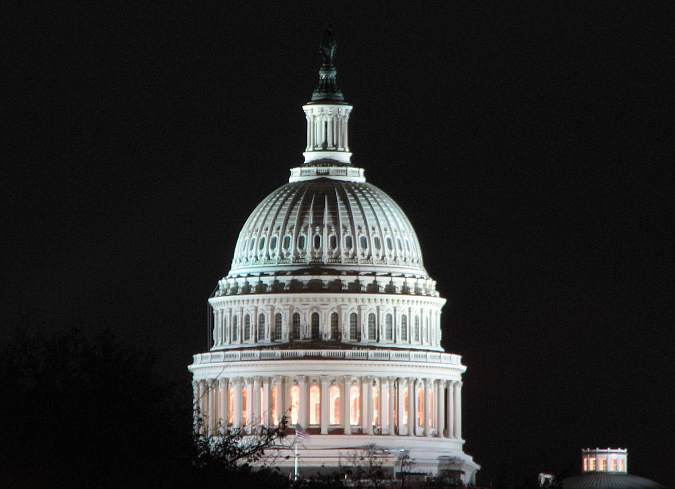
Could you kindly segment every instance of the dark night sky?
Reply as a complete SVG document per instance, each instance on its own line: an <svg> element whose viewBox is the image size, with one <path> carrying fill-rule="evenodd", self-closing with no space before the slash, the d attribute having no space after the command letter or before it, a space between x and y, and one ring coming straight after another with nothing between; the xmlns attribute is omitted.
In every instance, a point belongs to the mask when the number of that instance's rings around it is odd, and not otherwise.
<svg viewBox="0 0 675 489"><path fill-rule="evenodd" d="M459 1L402 9L389 2L328 6L323 2L285 6L174 3L148 7L50 7L20 12L4 35L3 74L10 115L3 183L5 307L3 329L27 313L52 331L93 316L131 342L150 336L168 376L185 376L191 354L205 349L206 298L229 266L238 231L259 200L287 180L288 168L301 162L306 128L301 105L308 100L316 80L318 43L325 24L333 23L338 40L338 80L354 107L350 126L354 164L365 167L368 180L392 195L410 217L424 249L426 266L448 301L443 318L445 347L462 355L469 368L465 381L465 448L484 466L481 483L488 484L508 468L515 478L534 477L541 470L578 472L578 449L587 446L628 446L631 472L673 485L673 332L671 225L672 155L675 55L671 38L675 15L672 2L495 2Z"/></svg>

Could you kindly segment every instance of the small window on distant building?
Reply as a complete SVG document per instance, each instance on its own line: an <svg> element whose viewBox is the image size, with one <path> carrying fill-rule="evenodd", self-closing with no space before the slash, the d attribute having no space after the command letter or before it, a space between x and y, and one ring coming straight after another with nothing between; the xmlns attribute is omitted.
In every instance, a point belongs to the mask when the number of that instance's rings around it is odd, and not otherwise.
<svg viewBox="0 0 675 489"><path fill-rule="evenodd" d="M366 250L368 247L368 241L366 237L367 236L362 235L361 237L360 235L360 246L362 250Z"/></svg>

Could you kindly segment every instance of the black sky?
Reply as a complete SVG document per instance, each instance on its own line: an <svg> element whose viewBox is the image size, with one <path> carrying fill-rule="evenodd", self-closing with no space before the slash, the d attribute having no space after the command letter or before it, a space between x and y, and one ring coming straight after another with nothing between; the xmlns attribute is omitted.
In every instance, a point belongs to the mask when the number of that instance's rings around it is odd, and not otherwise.
<svg viewBox="0 0 675 489"><path fill-rule="evenodd" d="M445 348L461 354L469 368L465 381L465 447L484 468L481 481L486 485L508 470L513 478L533 477L540 471L578 470L578 449L588 446L628 446L630 471L673 485L673 337L671 213L675 55L672 37L675 14L672 2L497 2L459 1L401 7L389 2L330 5L320 2L285 5L168 2L150 7L115 3L85 7L46 6L18 12L4 34L3 75L9 111L3 168L5 327L27 313L53 331L93 316L132 342L151 336L168 376L183 376L192 354L205 348L206 299L228 267L239 230L259 200L287 180L288 168L301 162L306 127L301 105L308 100L316 80L318 43L325 24L333 23L338 41L338 80L354 109L350 123L353 162L366 168L368 179L394 197L413 222L423 248L426 266L448 301L443 318Z"/></svg>

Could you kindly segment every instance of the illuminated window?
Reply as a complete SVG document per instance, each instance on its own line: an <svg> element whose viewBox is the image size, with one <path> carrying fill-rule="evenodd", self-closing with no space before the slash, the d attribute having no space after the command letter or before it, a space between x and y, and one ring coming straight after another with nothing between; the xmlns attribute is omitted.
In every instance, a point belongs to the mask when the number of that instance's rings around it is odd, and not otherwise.
<svg viewBox="0 0 675 489"><path fill-rule="evenodd" d="M291 405L290 422L294 427L298 422L299 407L300 397L300 390L298 385L293 385L290 390Z"/></svg>
<svg viewBox="0 0 675 489"><path fill-rule="evenodd" d="M342 400L340 394L340 388L336 385L332 385L329 389L329 399L330 405L329 407L330 411L329 416L330 420L330 424L336 425L341 423L341 406Z"/></svg>
<svg viewBox="0 0 675 489"><path fill-rule="evenodd" d="M233 421L234 405L233 407L234 401L234 388L230 386L228 390L228 407L227 420L227 424L231 424Z"/></svg>
<svg viewBox="0 0 675 489"><path fill-rule="evenodd" d="M417 415L417 427L424 427L424 390L420 388L417 392L417 407L416 411Z"/></svg>
<svg viewBox="0 0 675 489"><path fill-rule="evenodd" d="M350 332L350 339L353 340L358 340L359 333L358 329L357 318L357 314L355 313L351 313L349 318Z"/></svg>
<svg viewBox="0 0 675 489"><path fill-rule="evenodd" d="M380 419L380 411L379 392L379 388L375 384L371 386L372 397L372 401L373 405L372 410L373 415L372 418L372 426L378 426Z"/></svg>
<svg viewBox="0 0 675 489"><path fill-rule="evenodd" d="M320 321L319 314L315 312L315 313L312 314L311 319L311 335L312 339L320 339Z"/></svg>
<svg viewBox="0 0 675 489"><path fill-rule="evenodd" d="M402 424L407 425L409 421L409 408L408 410L409 402L409 389L405 389L403 392L403 401L402 410Z"/></svg>
<svg viewBox="0 0 675 489"><path fill-rule="evenodd" d="M613 471L617 471L617 459L613 457L611 458L610 459L610 466L609 470L615 472Z"/></svg>
<svg viewBox="0 0 675 489"><path fill-rule="evenodd" d="M339 338L339 326L338 313L334 312L332 313L331 314L331 338L335 340Z"/></svg>
<svg viewBox="0 0 675 489"><path fill-rule="evenodd" d="M280 421L278 413L278 387L274 387L271 391L271 417L273 425L277 425Z"/></svg>
<svg viewBox="0 0 675 489"><path fill-rule="evenodd" d="M368 339L371 340L375 340L376 338L376 318L374 313L370 313L368 316Z"/></svg>
<svg viewBox="0 0 675 489"><path fill-rule="evenodd" d="M293 314L292 321L292 339L300 339L300 314L296 312L296 313Z"/></svg>
<svg viewBox="0 0 675 489"><path fill-rule="evenodd" d="M360 421L360 388L356 385L352 385L350 388L350 399L351 403L350 410L350 425L358 425Z"/></svg>
<svg viewBox="0 0 675 489"><path fill-rule="evenodd" d="M273 335L273 340L280 340L282 336L282 314L280 313L276 313L275 316L275 325Z"/></svg>
<svg viewBox="0 0 675 489"><path fill-rule="evenodd" d="M599 471L606 471L607 469L606 462L606 458L604 457L600 457L598 461L599 461Z"/></svg>
<svg viewBox="0 0 675 489"><path fill-rule="evenodd" d="M589 458L585 457L583 459L583 471L586 472L588 471L588 459Z"/></svg>
<svg viewBox="0 0 675 489"><path fill-rule="evenodd" d="M250 340L251 332L250 315L246 314L244 317L244 341L246 341Z"/></svg>
<svg viewBox="0 0 675 489"><path fill-rule="evenodd" d="M387 314L385 318L385 336L386 340L391 341L393 340L393 318L391 314Z"/></svg>
<svg viewBox="0 0 675 489"><path fill-rule="evenodd" d="M595 457L589 457L589 471L595 471L596 469L596 461Z"/></svg>
<svg viewBox="0 0 675 489"><path fill-rule="evenodd" d="M248 421L247 396L247 390L246 386L242 386L242 424L246 425Z"/></svg>
<svg viewBox="0 0 675 489"><path fill-rule="evenodd" d="M626 471L625 470L624 459L622 458L621 457L618 461L618 470L622 472Z"/></svg>
<svg viewBox="0 0 675 489"><path fill-rule="evenodd" d="M232 341L238 341L238 316L233 316L232 321Z"/></svg>
<svg viewBox="0 0 675 489"><path fill-rule="evenodd" d="M265 316L264 314L260 314L258 318L258 332L257 337L258 341L264 340L265 338Z"/></svg>
<svg viewBox="0 0 675 489"><path fill-rule="evenodd" d="M408 330L407 317L408 316L404 315L401 318L401 339L404 341L408 341Z"/></svg>
<svg viewBox="0 0 675 489"><path fill-rule="evenodd" d="M320 423L320 387L317 385L313 385L310 387L309 398L310 396L309 404L310 418L309 423L312 425L316 425Z"/></svg>

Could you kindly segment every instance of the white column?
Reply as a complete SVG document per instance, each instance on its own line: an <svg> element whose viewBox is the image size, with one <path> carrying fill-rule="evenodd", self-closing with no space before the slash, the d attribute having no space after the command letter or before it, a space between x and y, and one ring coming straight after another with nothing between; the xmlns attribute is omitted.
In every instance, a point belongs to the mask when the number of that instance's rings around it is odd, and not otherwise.
<svg viewBox="0 0 675 489"><path fill-rule="evenodd" d="M362 405L361 413L362 417L362 433L372 434L372 415L371 411L372 399L372 391L371 387L372 377L362 377L361 381L362 393L361 391Z"/></svg>
<svg viewBox="0 0 675 489"><path fill-rule="evenodd" d="M286 411L285 392L285 377L281 376L274 377L274 383L276 391L277 406L277 419L279 423L283 416L287 415Z"/></svg>
<svg viewBox="0 0 675 489"><path fill-rule="evenodd" d="M308 390L307 385L306 376L302 375L297 377L299 388L299 402L298 423L303 430L307 428L308 422L307 416L308 410Z"/></svg>
<svg viewBox="0 0 675 489"><path fill-rule="evenodd" d="M389 389L388 398L388 435L395 435L395 392L395 378L388 378Z"/></svg>
<svg viewBox="0 0 675 489"><path fill-rule="evenodd" d="M417 426L417 415L416 417L417 405L416 392L417 380L412 378L408 380L408 402L409 406L408 413L409 413L408 420L408 436L416 436Z"/></svg>
<svg viewBox="0 0 675 489"><path fill-rule="evenodd" d="M388 387L388 380L383 377L379 379L379 422L380 434L387 434L388 428L388 405L387 401L389 392Z"/></svg>
<svg viewBox="0 0 675 489"><path fill-rule="evenodd" d="M402 435L406 433L406 428L403 423L404 405L404 390L407 389L407 380L403 378L397 378L397 397L398 435Z"/></svg>
<svg viewBox="0 0 675 489"><path fill-rule="evenodd" d="M237 379L233 379L233 389L234 393L233 398L233 428L240 428L242 424L242 384L240 378L235 378Z"/></svg>
<svg viewBox="0 0 675 489"><path fill-rule="evenodd" d="M424 379L424 395L423 410L424 408L423 417L424 422L423 431L423 436L429 436L430 432L430 419L429 414L430 408L429 403L430 381L429 379Z"/></svg>
<svg viewBox="0 0 675 489"><path fill-rule="evenodd" d="M254 423L253 410L254 391L253 387L253 383L254 383L252 378L246 378L245 380L247 393L246 400L246 407L247 417L246 424L248 433L251 432L251 429Z"/></svg>
<svg viewBox="0 0 675 489"><path fill-rule="evenodd" d="M221 431L227 428L228 420L228 403L229 385L227 378L221 378L219 381L219 411L218 420L221 424Z"/></svg>
<svg viewBox="0 0 675 489"><path fill-rule="evenodd" d="M215 435L217 426L218 418L218 408L217 403L219 395L218 394L218 389L219 383L217 379L211 379L209 382L209 431L210 435Z"/></svg>
<svg viewBox="0 0 675 489"><path fill-rule="evenodd" d="M193 395L193 429L196 433L198 427L199 411L199 395L200 397L199 382L197 381L192 381Z"/></svg>
<svg viewBox="0 0 675 489"><path fill-rule="evenodd" d="M250 423L252 428L255 429L259 428L260 424L261 416L260 408L261 404L260 392L261 382L261 377L255 377L253 381L253 394L252 399L253 407L251 419Z"/></svg>
<svg viewBox="0 0 675 489"><path fill-rule="evenodd" d="M263 406L262 419L261 423L265 426L271 426L271 400L270 377L263 377L262 406Z"/></svg>
<svg viewBox="0 0 675 489"><path fill-rule="evenodd" d="M457 381L454 386L454 428L454 432L457 439L462 439L461 412L461 395L462 381Z"/></svg>
<svg viewBox="0 0 675 489"><path fill-rule="evenodd" d="M438 411L437 420L437 437L444 437L445 427L445 380L437 380L437 391L438 393L436 398L437 400Z"/></svg>
<svg viewBox="0 0 675 489"><path fill-rule="evenodd" d="M320 412L321 434L328 434L329 416L329 378L326 376L321 376L321 381Z"/></svg>
<svg viewBox="0 0 675 489"><path fill-rule="evenodd" d="M344 376L343 381L343 407L342 418L344 429L344 434L347 435L351 434L350 413L351 401L350 403L351 383L351 377L347 376Z"/></svg>
<svg viewBox="0 0 675 489"><path fill-rule="evenodd" d="M448 438L455 438L454 425L454 413L455 409L454 404L454 381L448 381L446 385L447 389L446 391L447 407L446 420L447 430L447 434Z"/></svg>
<svg viewBox="0 0 675 489"><path fill-rule="evenodd" d="M333 146L333 124L334 118L330 115L329 114L327 121L327 149L331 149Z"/></svg>

